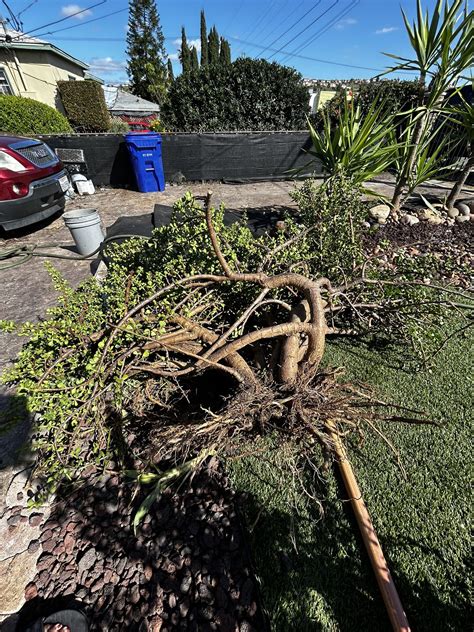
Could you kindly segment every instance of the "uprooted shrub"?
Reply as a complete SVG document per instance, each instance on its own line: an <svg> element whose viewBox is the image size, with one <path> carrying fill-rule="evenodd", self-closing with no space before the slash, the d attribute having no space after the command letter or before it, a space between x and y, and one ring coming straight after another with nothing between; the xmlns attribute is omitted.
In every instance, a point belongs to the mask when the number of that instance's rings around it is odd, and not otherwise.
<svg viewBox="0 0 474 632"><path fill-rule="evenodd" d="M72 479L90 462L105 468L112 458L120 467L132 470L139 481L157 483L148 504L171 479L189 470L210 454L231 455L256 434L277 433L283 442L291 442L304 458L310 458L319 443L330 456L332 447L326 431L329 420L342 430L359 431L366 424L373 428L377 417L365 392L338 381L334 372L321 366L327 336L377 331L406 340L440 323L443 307L463 291L426 282L427 266L401 251L389 256L382 248L379 255L366 257L361 230L364 209L360 202L360 188L341 176L319 189L308 180L294 196L302 208L262 236L254 236L245 219L229 224L224 221L224 207L212 208L209 194L203 207L189 192L175 205L169 225L157 229L149 241L135 239L108 249L109 271L102 285L92 277L74 290L51 268L52 277L61 297L44 321L19 326L18 333L30 338L4 379L28 398L30 409L39 414L34 444L37 455L37 472L43 476L46 491L53 489L61 480Z"/></svg>

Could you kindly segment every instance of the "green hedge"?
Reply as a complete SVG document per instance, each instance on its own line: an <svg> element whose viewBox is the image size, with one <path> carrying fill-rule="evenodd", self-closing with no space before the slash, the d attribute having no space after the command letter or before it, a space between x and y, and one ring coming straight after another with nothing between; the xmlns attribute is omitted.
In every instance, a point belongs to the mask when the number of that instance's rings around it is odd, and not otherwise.
<svg viewBox="0 0 474 632"><path fill-rule="evenodd" d="M53 108L47 105L33 99L10 95L0 95L0 131L12 134L26 135L64 133L72 131L67 119L59 112Z"/></svg>
<svg viewBox="0 0 474 632"><path fill-rule="evenodd" d="M305 115L309 112L309 94L301 75L293 69L263 60L241 58L226 66L210 65L179 76L170 87L166 101L162 108L162 122L168 131L200 132L229 131L287 130L306 129Z"/></svg>
<svg viewBox="0 0 474 632"><path fill-rule="evenodd" d="M368 113L367 112L374 101L379 102L384 101L389 112L394 113L409 110L416 105L422 95L422 87L418 81L398 80L381 80L372 82L362 83L354 87L353 91L355 101L361 108L362 114ZM328 112L333 123L337 124L340 110L344 103L345 95L345 88L339 88L333 98L324 104L323 108L311 116L314 126L319 130L323 128L322 115L323 110Z"/></svg>
<svg viewBox="0 0 474 632"><path fill-rule="evenodd" d="M112 123L106 106L103 90L100 84L94 81L88 80L84 81L59 81L58 86L60 95L68 120L77 132L108 132Z"/></svg>

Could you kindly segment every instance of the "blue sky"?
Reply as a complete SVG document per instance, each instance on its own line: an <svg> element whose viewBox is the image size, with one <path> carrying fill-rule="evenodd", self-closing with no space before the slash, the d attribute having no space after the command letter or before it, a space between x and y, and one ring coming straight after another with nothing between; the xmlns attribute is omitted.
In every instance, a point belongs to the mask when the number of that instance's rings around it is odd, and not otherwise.
<svg viewBox="0 0 474 632"><path fill-rule="evenodd" d="M220 34L227 37L231 45L233 59L243 54L253 57L262 56L294 67L306 77L317 78L369 78L388 65L389 59L381 55L384 51L406 56L409 50L401 16L399 0L206 0L199 2L192 0L156 0L167 50L173 62L176 74L181 70L177 55L181 26L185 26L188 37L199 45L199 12L204 7L208 27L215 24ZM51 42L69 53L91 65L91 71L109 82L126 82L125 61L128 0L7 0L14 13L23 21L24 30ZM416 6L415 0L402 0L401 4L411 18L414 14ZM436 0L425 0L424 6L431 9ZM76 16L70 15L100 2L99 6L92 7ZM45 24L68 17L61 22L41 29ZM0 12L6 17L4 7L0 3ZM410 75L405 74L398 77L407 79Z"/></svg>

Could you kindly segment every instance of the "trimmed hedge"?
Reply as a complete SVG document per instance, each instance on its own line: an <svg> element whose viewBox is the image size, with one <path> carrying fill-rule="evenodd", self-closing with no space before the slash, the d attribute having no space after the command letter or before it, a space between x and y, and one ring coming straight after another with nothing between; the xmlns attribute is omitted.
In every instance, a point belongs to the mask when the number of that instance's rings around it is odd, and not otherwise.
<svg viewBox="0 0 474 632"><path fill-rule="evenodd" d="M163 123L167 130L189 132L300 130L306 129L306 115L309 111L309 94L301 75L293 69L263 60L240 58L231 64L223 65L210 65L202 67L198 70L181 74L171 85L161 112Z"/></svg>
<svg viewBox="0 0 474 632"><path fill-rule="evenodd" d="M49 106L34 99L11 95L0 95L0 131L12 134L25 135L48 134L64 133L71 132L71 127L66 118L60 112Z"/></svg>
<svg viewBox="0 0 474 632"><path fill-rule="evenodd" d="M104 94L100 84L91 80L83 81L59 81L58 86L61 99L68 119L74 128L76 132L108 132L112 123L106 106Z"/></svg>

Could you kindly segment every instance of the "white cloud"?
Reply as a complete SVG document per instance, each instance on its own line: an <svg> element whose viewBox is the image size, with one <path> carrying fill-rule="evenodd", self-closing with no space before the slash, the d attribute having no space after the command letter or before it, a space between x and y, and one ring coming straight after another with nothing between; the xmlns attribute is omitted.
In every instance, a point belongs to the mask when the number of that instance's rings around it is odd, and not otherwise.
<svg viewBox="0 0 474 632"><path fill-rule="evenodd" d="M123 72L126 67L126 61L121 61L115 60L111 57L105 57L101 58L94 58L90 60L89 65L92 72L112 73Z"/></svg>
<svg viewBox="0 0 474 632"><path fill-rule="evenodd" d="M398 30L398 27L384 27L376 30L375 33L378 34L386 34Z"/></svg>
<svg viewBox="0 0 474 632"><path fill-rule="evenodd" d="M66 17L74 17L74 19L81 20L90 15L92 15L92 11L88 9L83 11L82 12L83 8L76 4L71 4L61 7L61 14ZM77 13L81 11L81 13Z"/></svg>
<svg viewBox="0 0 474 632"><path fill-rule="evenodd" d="M357 20L352 18L345 18L347 19L340 20L334 27L338 30L342 30L348 26L352 26L356 24L357 24Z"/></svg>
<svg viewBox="0 0 474 632"><path fill-rule="evenodd" d="M177 38L172 42L179 50L175 53L169 54L168 57L171 61L179 61L179 57L178 52L181 48L181 38ZM195 47L198 54L201 50L201 43L200 39L193 39L191 40L187 40L188 47L191 49Z"/></svg>
<svg viewBox="0 0 474 632"><path fill-rule="evenodd" d="M194 39L192 40L187 40L188 47L190 48L195 47L198 53L199 52L201 51L201 43L200 39ZM180 49L181 47L181 38L176 38L172 43ZM173 59L173 55L169 55L171 56L169 57Z"/></svg>

